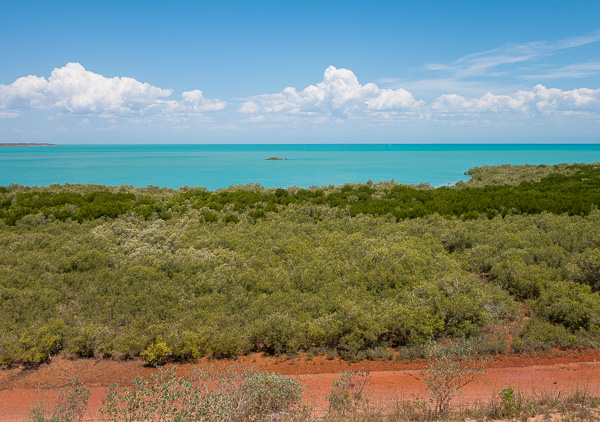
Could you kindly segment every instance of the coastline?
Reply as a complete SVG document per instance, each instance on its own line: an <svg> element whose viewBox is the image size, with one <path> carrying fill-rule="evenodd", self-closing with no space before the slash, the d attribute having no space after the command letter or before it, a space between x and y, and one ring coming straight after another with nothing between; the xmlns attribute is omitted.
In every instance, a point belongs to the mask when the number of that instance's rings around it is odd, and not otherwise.
<svg viewBox="0 0 600 422"><path fill-rule="evenodd" d="M440 187L466 180L465 171L476 166L511 164L516 165L529 164L533 165L600 161L600 145L529 145L523 146L499 145L256 145L74 145L60 143L60 148L0 148L0 186L15 183L30 186L48 186L55 183L86 184L90 183L111 186L129 185L140 188L149 185L178 189L184 186L200 186L213 190L252 183L267 187L299 187L322 186L394 180L403 184L415 184L427 182L432 186ZM270 157L288 158L286 162L265 161Z"/></svg>
<svg viewBox="0 0 600 422"><path fill-rule="evenodd" d="M58 146L58 144L46 143L0 143L0 147L11 147L30 146Z"/></svg>

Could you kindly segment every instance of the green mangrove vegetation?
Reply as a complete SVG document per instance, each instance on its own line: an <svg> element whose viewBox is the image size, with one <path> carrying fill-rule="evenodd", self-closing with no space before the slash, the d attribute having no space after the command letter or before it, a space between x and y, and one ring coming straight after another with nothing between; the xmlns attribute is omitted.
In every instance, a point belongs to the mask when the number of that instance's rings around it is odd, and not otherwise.
<svg viewBox="0 0 600 422"><path fill-rule="evenodd" d="M84 185L53 185L48 187L0 186L0 363L41 363L58 351L78 356L127 357L141 355L154 363L203 357L231 357L255 351L277 354L313 350L335 350L342 357L353 359L369 356L375 350L421 346L432 340L451 337L474 339L482 352L494 353L538 351L555 347L570 348L594 346L600 338L600 164L551 165L471 168L472 179L450 187L410 186L389 182L307 188L268 189L253 184L214 191L198 188L163 189Z"/></svg>

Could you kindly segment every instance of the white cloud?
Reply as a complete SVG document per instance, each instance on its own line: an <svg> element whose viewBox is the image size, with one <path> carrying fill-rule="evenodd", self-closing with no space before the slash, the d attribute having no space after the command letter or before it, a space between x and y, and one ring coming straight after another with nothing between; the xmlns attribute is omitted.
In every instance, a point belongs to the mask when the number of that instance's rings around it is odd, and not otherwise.
<svg viewBox="0 0 600 422"><path fill-rule="evenodd" d="M183 92L181 101L167 100L172 94L172 90L164 89L126 77L118 77L108 78L87 70L80 63L69 63L63 67L54 69L48 79L31 75L18 79L10 85L0 85L0 116L14 117L21 112L31 109L39 109L52 110L64 113L91 114L107 118L118 116L147 115L153 113L174 113L191 115L224 109L226 102L219 100L204 99L200 90Z"/></svg>
<svg viewBox="0 0 600 422"><path fill-rule="evenodd" d="M417 99L406 89L383 89L372 83L361 85L352 71L329 66L325 71L323 82L308 86L300 92L290 86L279 93L253 96L241 105L240 112L251 115L246 121L264 124L279 122L289 123L309 120L314 123L323 123L329 120L360 119L366 122L373 121L386 121L434 119L452 117L456 119L484 116L492 121L495 115L499 122L508 115L517 118L581 113L598 115L600 111L600 89L581 88L568 91L537 85L532 90L521 90L508 94L494 94L489 92L479 97L467 98L456 93L441 95L429 104Z"/></svg>
<svg viewBox="0 0 600 422"><path fill-rule="evenodd" d="M183 92L182 97L183 100L179 103L187 110L192 110L197 112L216 111L224 109L226 105L226 102L221 100L215 99L208 99L204 98L201 90L195 90Z"/></svg>
<svg viewBox="0 0 600 422"><path fill-rule="evenodd" d="M422 104L416 101L411 93L401 88L396 90L388 89L380 89L378 95L365 101L369 110L404 110L413 109Z"/></svg>
<svg viewBox="0 0 600 422"><path fill-rule="evenodd" d="M502 76L505 74L495 69L507 65L511 65L539 59L553 55L559 51L589 44L595 43L600 41L600 31L591 35L571 38L552 42L539 41L520 44L509 44L502 47L480 52L469 54L448 64L434 63L423 66L425 70L441 72L454 78L460 78L480 76Z"/></svg>
<svg viewBox="0 0 600 422"><path fill-rule="evenodd" d="M596 75L600 73L600 62L590 62L588 63L581 63L573 64L540 72L536 74L529 74L520 76L525 79L553 79L576 78L582 78Z"/></svg>
<svg viewBox="0 0 600 422"><path fill-rule="evenodd" d="M158 88L147 83L142 83L132 78L124 77L107 78L101 75L88 71L78 63L70 63L62 68L53 70L46 88L49 100L53 102L54 106L69 112L80 113L92 113L113 112L120 113L139 110L163 97L167 97L172 94L172 90Z"/></svg>
<svg viewBox="0 0 600 422"><path fill-rule="evenodd" d="M399 113L415 113L424 102L416 100L408 91L401 89L382 89L372 83L361 85L355 75L351 70L330 66L325 70L323 81L307 87L300 91L292 87L285 88L281 93L259 95L248 98L240 107L240 112L248 114L259 114L270 117L294 116L298 118L331 117L335 119L343 119L368 115L383 111L393 111ZM265 120L254 118L253 121Z"/></svg>
<svg viewBox="0 0 600 422"><path fill-rule="evenodd" d="M244 99L239 103L239 112L244 115L244 122L269 127L285 125L313 126L349 121L367 124L397 125L401 122L453 119L456 123L481 121L503 123L516 119L535 118L539 121L552 122L551 116L561 116L571 120L583 115L600 123L600 89L581 88L569 90L550 88L539 84L530 89L515 88L510 90L491 89L474 93L451 84L458 79L448 79L448 93L427 98L427 102L416 98L410 85L393 89L382 88L374 83L361 84L352 70L330 66L325 71L322 81L301 89L289 87L278 93L258 95ZM171 99L172 90L164 89L126 77L108 78L87 70L79 63L70 63L61 68L54 69L48 78L30 75L19 79L8 85L0 85L0 119L14 118L30 110L44 110L48 121L66 114L76 114L82 125L92 125L91 118L103 119L104 124L117 127L125 117L128 124L141 127L161 126L178 127L190 121L203 124L210 121L207 114L224 110L227 104L224 100L205 98L201 90L184 91L179 100ZM565 67L565 72L595 72L599 64L591 62L582 67ZM568 45L594 41L587 39L562 43Z"/></svg>
<svg viewBox="0 0 600 422"><path fill-rule="evenodd" d="M251 113L256 113L260 111L260 106L253 101L245 101L241 106L239 110L242 113L248 114Z"/></svg>
<svg viewBox="0 0 600 422"><path fill-rule="evenodd" d="M15 118L19 116L19 114L18 112L10 111L0 111L0 119L6 119Z"/></svg>
<svg viewBox="0 0 600 422"><path fill-rule="evenodd" d="M488 113L497 114L514 113L525 116L557 114L567 114L575 112L584 112L598 114L600 110L600 89L581 88L572 90L562 90L543 86L538 84L531 90L521 90L509 95L495 95L489 92L479 98L468 99L456 94L442 95L431 104L430 108L432 115L440 114L441 115L453 113L458 114L477 114Z"/></svg>
<svg viewBox="0 0 600 422"><path fill-rule="evenodd" d="M221 100L204 98L201 90L183 91L181 101L170 100L164 101L158 101L145 111L146 114L155 114L159 112L159 116L165 116L171 119L192 116L201 116L205 113L223 110L226 106L226 102Z"/></svg>
<svg viewBox="0 0 600 422"><path fill-rule="evenodd" d="M359 120L365 122L391 122L398 121L454 118L458 121L465 118L485 117L487 124L496 120L500 124L507 117L518 118L547 117L553 115L567 116L579 114L600 116L600 89L581 88L572 90L564 90L537 85L529 90L518 90L508 94L496 94L491 92L470 98L454 93L442 95L429 103L417 99L406 89L382 89L372 82L362 85L352 71L329 66L325 71L323 81L299 91L291 86L279 93L260 95L248 98L240 107L240 112L250 116L245 121L267 125L278 123L292 123L309 122L318 124L330 121Z"/></svg>
<svg viewBox="0 0 600 422"><path fill-rule="evenodd" d="M410 69L402 78L394 77L381 78L377 81L386 88L403 88L408 90L414 95L430 100L442 94L455 94L480 97L488 91L506 94L521 89L528 89L531 85L526 80L548 84L550 80L559 79L591 77L600 73L599 62L591 60L587 63L565 63L558 65L561 53L571 49L586 49L590 52L600 40L600 30L585 36L569 38L552 42L539 41L516 44L509 44L493 49L468 54L453 61L444 63L430 63ZM562 59L568 59L567 54L562 54Z"/></svg>

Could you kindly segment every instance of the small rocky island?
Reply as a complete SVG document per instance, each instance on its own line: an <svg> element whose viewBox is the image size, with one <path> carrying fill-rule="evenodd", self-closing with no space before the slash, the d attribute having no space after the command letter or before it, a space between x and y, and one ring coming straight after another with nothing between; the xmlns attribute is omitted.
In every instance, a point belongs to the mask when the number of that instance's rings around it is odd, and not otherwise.
<svg viewBox="0 0 600 422"><path fill-rule="evenodd" d="M273 157L269 157L271 158L267 158L266 160L287 160L287 158Z"/></svg>

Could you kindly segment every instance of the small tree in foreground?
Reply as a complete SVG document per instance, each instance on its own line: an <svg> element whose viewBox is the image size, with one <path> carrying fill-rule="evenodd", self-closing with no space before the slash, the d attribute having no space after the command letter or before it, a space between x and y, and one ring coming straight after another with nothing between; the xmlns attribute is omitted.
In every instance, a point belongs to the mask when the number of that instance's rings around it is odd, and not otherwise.
<svg viewBox="0 0 600 422"><path fill-rule="evenodd" d="M368 405L369 401L368 396L364 394L364 389L370 377L368 371L364 369L357 371L346 371L332 383L332 388L330 394L326 396L329 403L329 412L343 415L356 413L364 407Z"/></svg>
<svg viewBox="0 0 600 422"><path fill-rule="evenodd" d="M32 407L27 420L29 422L78 422L83 421L88 400L91 393L86 387L82 385L77 378L72 378L69 386L62 389L55 398L55 402L53 406L46 405L44 402L38 402Z"/></svg>
<svg viewBox="0 0 600 422"><path fill-rule="evenodd" d="M430 342L427 347L426 354L429 363L421 372L432 402L437 413L442 413L447 411L452 400L458 394L460 389L482 377L485 373L486 367L489 362L489 358L474 359L474 353L472 343L466 340L443 344Z"/></svg>

